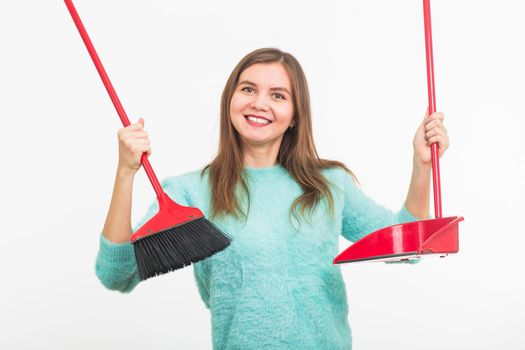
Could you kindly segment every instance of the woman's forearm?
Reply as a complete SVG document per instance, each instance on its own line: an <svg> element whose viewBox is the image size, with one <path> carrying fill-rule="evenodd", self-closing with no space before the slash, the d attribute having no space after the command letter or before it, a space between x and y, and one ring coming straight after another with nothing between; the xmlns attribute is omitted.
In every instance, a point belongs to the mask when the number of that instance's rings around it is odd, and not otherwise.
<svg viewBox="0 0 525 350"><path fill-rule="evenodd" d="M134 173L129 171L119 169L118 169L116 174L114 187L110 206L104 226L103 231L104 236L109 240L116 243L123 243L129 241L132 229L131 226L131 214L132 194Z"/></svg>
<svg viewBox="0 0 525 350"><path fill-rule="evenodd" d="M409 212L420 219L427 219L429 214L429 207L431 172L432 167L430 163L421 163L414 158L413 163L413 168L411 180L405 203Z"/></svg>

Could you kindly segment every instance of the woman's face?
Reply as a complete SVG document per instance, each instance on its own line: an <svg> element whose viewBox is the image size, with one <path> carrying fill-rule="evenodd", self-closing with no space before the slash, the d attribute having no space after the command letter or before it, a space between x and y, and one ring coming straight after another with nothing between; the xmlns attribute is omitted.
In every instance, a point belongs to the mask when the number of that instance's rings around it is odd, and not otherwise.
<svg viewBox="0 0 525 350"><path fill-rule="evenodd" d="M257 63L249 67L242 72L230 103L230 118L234 127L240 135L242 142L252 146L268 145L280 143L285 132L290 125L294 112L292 97L291 83L287 71L281 63Z"/></svg>

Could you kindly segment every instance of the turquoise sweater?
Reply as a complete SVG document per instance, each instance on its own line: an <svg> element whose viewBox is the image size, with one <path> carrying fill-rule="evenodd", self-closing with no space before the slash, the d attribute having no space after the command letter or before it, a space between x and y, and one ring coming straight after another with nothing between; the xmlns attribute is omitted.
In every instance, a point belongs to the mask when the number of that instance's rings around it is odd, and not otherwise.
<svg viewBox="0 0 525 350"><path fill-rule="evenodd" d="M349 174L339 168L325 169L321 172L333 185L335 220L327 214L327 205L322 201L314 211L311 222L303 221L299 224L288 216L291 204L302 192L300 187L281 165L265 168L246 168L251 201L250 215L247 221L230 218L212 221L233 237L231 245L226 249L205 260L193 265L196 283L202 300L211 313L213 349L331 349L351 349L351 341L345 285L338 265L333 265L332 261L339 252L338 242L340 234L352 242L382 227L404 222L418 220L403 206L397 213L377 204L358 188ZM110 289L127 293L134 289L139 280L133 249L130 243L114 244L100 234L100 246L96 261L96 273L103 285ZM199 170L164 179L161 183L165 192L179 204L199 207L208 218L210 194L207 174L201 179ZM156 199L133 230L141 226L159 210Z"/></svg>

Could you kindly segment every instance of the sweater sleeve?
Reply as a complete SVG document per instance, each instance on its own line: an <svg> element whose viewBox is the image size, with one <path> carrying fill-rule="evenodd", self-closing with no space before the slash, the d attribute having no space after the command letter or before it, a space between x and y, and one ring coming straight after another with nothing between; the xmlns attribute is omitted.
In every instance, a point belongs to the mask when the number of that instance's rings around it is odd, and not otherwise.
<svg viewBox="0 0 525 350"><path fill-rule="evenodd" d="M100 281L107 289L119 291L123 293L128 293L132 291L140 281L133 245L129 242L117 243L108 240L101 231L99 242L99 248L96 259L95 266L95 272ZM186 205L186 198L185 194L174 177L164 179L160 184L168 196L181 205ZM157 199L155 199L150 205L145 215L137 222L132 230L133 234L158 212L159 208Z"/></svg>
<svg viewBox="0 0 525 350"><path fill-rule="evenodd" d="M344 203L343 214L342 235L347 239L354 242L371 233L381 228L401 223L419 220L409 212L404 202L399 212L395 212L377 203L363 192L357 185L352 177L344 171L342 183L344 184Z"/></svg>

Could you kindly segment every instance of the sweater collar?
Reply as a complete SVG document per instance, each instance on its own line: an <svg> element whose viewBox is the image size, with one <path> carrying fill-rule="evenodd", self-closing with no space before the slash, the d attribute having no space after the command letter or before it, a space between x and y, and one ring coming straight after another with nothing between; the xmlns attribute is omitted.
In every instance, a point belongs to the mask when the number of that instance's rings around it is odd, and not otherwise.
<svg viewBox="0 0 525 350"><path fill-rule="evenodd" d="M244 167L243 169L248 177L252 180L260 181L269 180L273 180L289 173L281 164L277 164L269 167Z"/></svg>

